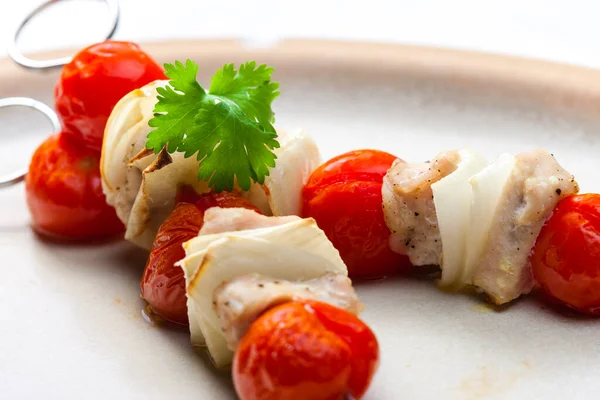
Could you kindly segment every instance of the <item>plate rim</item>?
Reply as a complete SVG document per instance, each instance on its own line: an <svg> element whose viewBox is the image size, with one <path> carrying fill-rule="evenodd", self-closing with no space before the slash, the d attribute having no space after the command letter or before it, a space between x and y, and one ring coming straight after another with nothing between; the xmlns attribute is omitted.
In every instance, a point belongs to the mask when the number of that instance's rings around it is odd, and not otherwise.
<svg viewBox="0 0 600 400"><path fill-rule="evenodd" d="M339 63L348 68L368 69L450 81L455 85L466 86L473 90L501 91L542 101L547 106L553 103L567 104L572 107L588 109L591 103L600 102L600 70L576 65L503 54L460 49L392 43L343 40L286 39L269 46L252 46L240 40L230 39L181 39L176 40L148 41L138 42L142 48L155 58L175 58L175 54L179 55L188 53L214 61L225 58L261 58L267 57L283 62L313 65ZM0 59L0 86L4 96L19 95L15 89L23 80L34 82L47 77L48 73L26 70L6 57ZM48 58L73 53L73 47L66 49L38 52L32 56L38 58Z"/></svg>

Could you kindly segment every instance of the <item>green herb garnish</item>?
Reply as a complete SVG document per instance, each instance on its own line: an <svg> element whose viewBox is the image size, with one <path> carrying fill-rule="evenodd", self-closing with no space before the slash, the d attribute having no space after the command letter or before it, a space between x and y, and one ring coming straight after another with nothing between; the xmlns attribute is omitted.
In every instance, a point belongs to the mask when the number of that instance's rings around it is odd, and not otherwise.
<svg viewBox="0 0 600 400"><path fill-rule="evenodd" d="M148 123L154 129L149 133L146 147L158 154L166 145L168 153L181 152L187 157L195 156L201 162L197 178L207 181L217 192L233 189L235 181L242 190L249 190L252 181L262 184L270 169L274 167L276 157L272 150L279 147L274 126L274 114L270 105L278 95L278 83L271 82L272 69L264 65L256 66L255 61L243 63L237 71L232 64L226 64L216 72L207 91L196 80L199 66L188 59L185 65L178 61L173 64L165 64L166 75L170 80L169 85L158 89L158 102L154 109L154 116Z"/></svg>

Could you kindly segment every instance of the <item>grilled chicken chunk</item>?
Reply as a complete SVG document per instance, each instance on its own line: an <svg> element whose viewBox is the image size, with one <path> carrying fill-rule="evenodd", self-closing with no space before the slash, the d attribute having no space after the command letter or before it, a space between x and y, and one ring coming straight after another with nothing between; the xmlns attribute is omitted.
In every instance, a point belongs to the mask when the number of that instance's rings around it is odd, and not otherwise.
<svg viewBox="0 0 600 400"><path fill-rule="evenodd" d="M511 173L505 183L480 259L475 263L472 283L487 293L496 304L503 304L531 291L533 284L531 269L528 258L538 235L544 223L560 200L578 192L578 185L573 176L560 166L553 156L544 150L529 151L515 156L515 164Z"/></svg>
<svg viewBox="0 0 600 400"><path fill-rule="evenodd" d="M462 161L459 151L442 152L430 163L408 164L397 161L385 176L382 190L384 213L388 227L392 230L390 245L395 252L408 255L414 265L440 265L442 269L442 285L458 289L470 284L486 292L494 303L503 304L531 291L533 282L528 258L542 226L560 199L578 193L578 186L572 175L562 168L550 153L542 149L507 157L485 169L485 163L473 169L475 174L470 178L466 175L455 179L456 190L460 189L469 212L451 214L451 210L439 217L435 204L453 204L459 196L446 185L444 190L435 191L441 180L459 170ZM445 221L447 233L443 240L440 234L440 223ZM446 263L446 254L453 254L452 263ZM463 184L470 184L472 192L468 195ZM456 233L447 230L455 227ZM465 240L456 240L460 236Z"/></svg>
<svg viewBox="0 0 600 400"><path fill-rule="evenodd" d="M291 298L311 295L325 300L329 298L350 299L346 302L333 302L355 310L352 300L355 296L348 280L346 285L323 281L320 285L293 283L303 282L322 277L328 273L345 277L349 273L339 254L313 219L303 219L294 216L282 217L267 217L248 209L210 208L205 212L205 223L199 235L183 244L187 256L176 264L183 268L186 284L187 305L191 337L193 346L206 346L215 364L220 367L228 365L233 359L233 353L228 342L235 344L237 339L228 339L221 318L225 318L230 337L239 338L253 319L272 303ZM241 279L253 274L278 279L283 283L270 285L268 278ZM215 308L216 304L236 306L226 313ZM217 298L213 297L217 289L228 282L232 285L221 289L225 292ZM222 296L228 297L221 301Z"/></svg>
<svg viewBox="0 0 600 400"><path fill-rule="evenodd" d="M261 314L268 309L284 302L296 299L312 299L328 303L357 315L360 310L361 305L349 279L346 276L328 273L319 278L301 282L293 282L274 279L256 274L241 276L223 284L214 291L213 300L213 305L218 316L229 348L234 351L251 324Z"/></svg>
<svg viewBox="0 0 600 400"><path fill-rule="evenodd" d="M397 160L392 166L384 178L382 191L384 214L387 225L392 232L390 239L390 247L395 252L408 255L412 264L416 266L440 264L440 259L442 252L442 246L431 185L455 171L460 161L459 151L454 150L438 154L432 162L410 164Z"/></svg>
<svg viewBox="0 0 600 400"><path fill-rule="evenodd" d="M234 232L253 229L272 227L299 220L301 218L297 216L269 217L256 213L255 211L243 208L222 208L214 207L207 210L204 215L204 223L198 235L205 235L226 232Z"/></svg>

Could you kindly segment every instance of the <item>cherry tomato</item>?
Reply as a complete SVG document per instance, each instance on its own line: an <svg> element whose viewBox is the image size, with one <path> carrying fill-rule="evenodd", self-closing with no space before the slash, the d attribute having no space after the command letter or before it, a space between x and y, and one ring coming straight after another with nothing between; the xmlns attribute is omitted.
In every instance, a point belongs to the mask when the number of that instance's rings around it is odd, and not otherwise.
<svg viewBox="0 0 600 400"><path fill-rule="evenodd" d="M124 230L124 226L116 215L115 210L106 204L101 184L98 154L75 143L67 136L61 133L49 138L38 147L33 156L26 179L26 200L32 216L34 229L45 235L70 239L96 239L116 236Z"/></svg>
<svg viewBox="0 0 600 400"><path fill-rule="evenodd" d="M382 182L385 175L397 157L386 152L375 150L355 150L337 156L322 165L314 172L305 186L305 192L311 193L328 184L349 181L369 181Z"/></svg>
<svg viewBox="0 0 600 400"><path fill-rule="evenodd" d="M115 105L124 95L153 81L165 78L163 69L135 44L127 42L106 41L88 47L77 54L70 63L63 68L60 79L55 88L55 99L57 111L66 134L76 137L91 149L100 152L106 122Z"/></svg>
<svg viewBox="0 0 600 400"><path fill-rule="evenodd" d="M330 160L314 171L303 190L303 217L312 217L338 250L348 269L350 277L356 279L373 279L395 274L409 267L408 257L394 253L389 247L389 238L391 233L385 222L382 207L382 186L383 178L392 164L397 158L389 153L373 150L358 150L343 154Z"/></svg>
<svg viewBox="0 0 600 400"><path fill-rule="evenodd" d="M565 198L556 207L552 215L544 225L538 237L531 256L532 270L535 278L548 297L573 309L589 314L600 315L600 194L585 194Z"/></svg>
<svg viewBox="0 0 600 400"><path fill-rule="evenodd" d="M217 194L213 193L200 196L187 189L183 189L178 196L180 201L167 219L163 222L158 231L142 277L141 286L142 297L146 300L154 313L169 321L181 324L188 324L184 274L182 269L174 264L186 256L182 244L197 236L199 231L202 227L204 219L204 213L208 208L215 207L231 208L238 207L247 208L259 212L253 205L239 195L225 192Z"/></svg>
<svg viewBox="0 0 600 400"><path fill-rule="evenodd" d="M285 303L268 310L252 324L240 343L234 357L232 372L235 388L241 400L343 400L348 394L357 399L363 396L368 388L379 364L379 346L376 338L368 326L352 314L328 304L312 301L296 301Z"/></svg>

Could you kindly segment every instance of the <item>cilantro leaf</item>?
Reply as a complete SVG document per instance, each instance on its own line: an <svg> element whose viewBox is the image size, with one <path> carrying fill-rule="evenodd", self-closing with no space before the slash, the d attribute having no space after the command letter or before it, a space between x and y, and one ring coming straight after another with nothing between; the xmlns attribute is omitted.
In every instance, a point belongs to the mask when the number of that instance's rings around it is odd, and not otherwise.
<svg viewBox="0 0 600 400"><path fill-rule="evenodd" d="M168 143L168 152L172 153L176 151L181 144L185 132L189 130L193 123L193 119L198 110L198 105L206 97L206 93L196 80L196 76L198 72L198 65L188 60L185 67L179 60L174 64L165 64L165 73L170 79L170 85L157 89L158 101L154 109L154 117L149 122L150 127L157 128L148 135L147 148L152 149L157 153Z"/></svg>
<svg viewBox="0 0 600 400"><path fill-rule="evenodd" d="M210 94L216 96L234 101L248 117L255 120L268 131L276 132L271 124L274 122L274 115L271 108L271 103L279 94L278 90L279 84L274 82L270 82L270 77L274 68L269 68L265 65L256 66L256 62L252 61L241 65L238 73L235 70L233 64L227 64L222 68L213 76L209 90Z"/></svg>
<svg viewBox="0 0 600 400"><path fill-rule="evenodd" d="M279 147L275 130L273 126L274 116L271 105L275 98L279 95L277 83L271 81L272 68L262 65L257 67L254 61L242 64L237 71L232 63L224 65L212 78L209 92L205 91L196 80L199 66L188 59L185 65L178 61L173 64L165 64L166 75L170 80L168 86L157 89L158 101L154 110L154 116L149 122L149 126L155 129L149 133L146 147L158 152L166 145L168 152L183 152L185 157L195 156L200 162L198 178L207 181L217 192L233 189L235 182L244 190L248 190L252 182L263 183L271 168L275 166L276 157L272 150Z"/></svg>
<svg viewBox="0 0 600 400"><path fill-rule="evenodd" d="M240 109L225 102L211 104L199 112L195 119L198 135L189 134L197 140L205 140L207 145L203 147L206 151L197 153L198 160L202 160L199 172L199 177L207 181L214 180L216 192L233 186L233 177L236 177L238 185L243 188L250 188L251 180L263 184L265 176L269 175L269 167L275 167L275 155L268 149L277 147L276 134L260 130Z"/></svg>

